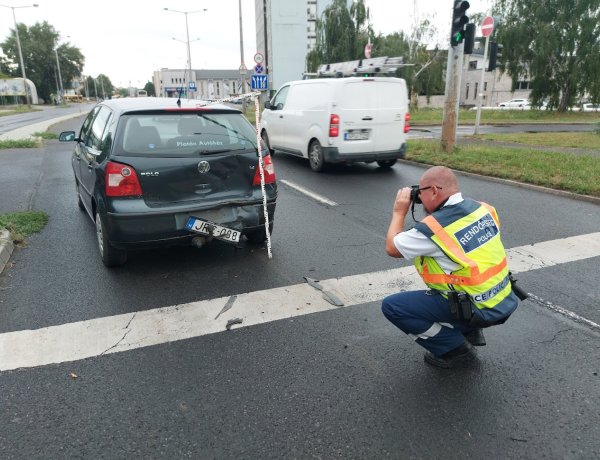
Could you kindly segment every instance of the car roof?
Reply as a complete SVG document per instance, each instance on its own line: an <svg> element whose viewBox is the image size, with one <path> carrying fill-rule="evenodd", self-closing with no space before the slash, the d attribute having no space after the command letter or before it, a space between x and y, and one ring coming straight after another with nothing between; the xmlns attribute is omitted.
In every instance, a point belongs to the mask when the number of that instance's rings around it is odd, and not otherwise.
<svg viewBox="0 0 600 460"><path fill-rule="evenodd" d="M231 111L233 113L242 113L239 109L230 107L223 104L209 101L194 99L183 99L159 97L144 97L142 98L130 97L111 99L101 102L100 104L108 107L118 112L125 112L151 110L175 110L179 109L186 110L194 109ZM180 102L180 106L178 106L178 99Z"/></svg>

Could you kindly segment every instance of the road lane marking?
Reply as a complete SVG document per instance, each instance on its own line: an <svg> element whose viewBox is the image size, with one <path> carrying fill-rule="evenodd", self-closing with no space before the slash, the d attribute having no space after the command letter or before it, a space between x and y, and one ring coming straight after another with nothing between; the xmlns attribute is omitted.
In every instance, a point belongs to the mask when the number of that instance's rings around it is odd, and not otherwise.
<svg viewBox="0 0 600 460"><path fill-rule="evenodd" d="M238 294L234 305L219 315L230 296L149 310L71 323L32 330L17 331L0 334L0 371L39 366L72 361L216 333L225 331L227 322L235 318L241 318L243 322L238 328L340 308L334 306L323 298L322 293L305 283L271 289ZM404 290L422 289L424 285L412 266L319 281L324 290L334 293L347 307L380 300L387 295ZM600 256L600 232L512 248L508 252L510 270L516 273L550 267L556 265Z"/></svg>
<svg viewBox="0 0 600 460"><path fill-rule="evenodd" d="M287 186L296 190L317 201L330 206L337 206L337 203L329 199L307 189L306 188L287 180L278 180L279 183L282 183Z"/></svg>

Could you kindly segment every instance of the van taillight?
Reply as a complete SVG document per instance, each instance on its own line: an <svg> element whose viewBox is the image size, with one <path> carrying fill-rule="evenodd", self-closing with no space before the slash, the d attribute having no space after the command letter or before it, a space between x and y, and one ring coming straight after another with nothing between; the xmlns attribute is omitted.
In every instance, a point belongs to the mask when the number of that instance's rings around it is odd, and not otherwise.
<svg viewBox="0 0 600 460"><path fill-rule="evenodd" d="M409 120L410 122L410 114L407 112L405 115L405 122L404 129L404 133L408 133L410 129Z"/></svg>
<svg viewBox="0 0 600 460"><path fill-rule="evenodd" d="M339 124L340 120L339 116L335 114L331 114L330 116L329 137L338 137L339 135Z"/></svg>
<svg viewBox="0 0 600 460"><path fill-rule="evenodd" d="M117 197L138 196L142 195L141 187L136 173L134 169L128 165L112 162L108 162L106 167L105 182L105 192L107 197Z"/></svg>
<svg viewBox="0 0 600 460"><path fill-rule="evenodd" d="M271 184L275 182L276 178L274 166L270 155L265 155L267 156L263 156L263 168L265 184ZM253 186L261 186L260 168L258 164L257 165L256 170L253 181Z"/></svg>

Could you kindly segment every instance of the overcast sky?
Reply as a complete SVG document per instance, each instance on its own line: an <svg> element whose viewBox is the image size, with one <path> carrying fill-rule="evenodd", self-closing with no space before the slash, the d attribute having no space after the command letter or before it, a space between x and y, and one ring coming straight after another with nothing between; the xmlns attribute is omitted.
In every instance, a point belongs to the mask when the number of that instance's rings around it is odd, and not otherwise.
<svg viewBox="0 0 600 460"><path fill-rule="evenodd" d="M165 11L164 7L184 12L200 11L188 14L189 35L192 67L210 69L237 69L240 65L239 0L147 0L143 1L123 0L37 0L38 8L15 8L16 20L29 26L45 20L61 34L61 41L79 47L86 59L84 74L95 76L104 72L114 85L143 87L152 77L152 72L161 68L187 68L187 55L185 14ZM410 31L415 19L414 0L364 0L370 10L372 23L376 32L386 34L399 30ZM443 47L449 30L453 0L417 0L416 17L435 21ZM242 0L242 9L244 40L244 62L251 69L255 52L255 16L254 0ZM0 7L0 42L4 40L15 27L11 8ZM491 0L472 0L470 12L489 12ZM34 4L19 0L0 0L5 5L17 7Z"/></svg>

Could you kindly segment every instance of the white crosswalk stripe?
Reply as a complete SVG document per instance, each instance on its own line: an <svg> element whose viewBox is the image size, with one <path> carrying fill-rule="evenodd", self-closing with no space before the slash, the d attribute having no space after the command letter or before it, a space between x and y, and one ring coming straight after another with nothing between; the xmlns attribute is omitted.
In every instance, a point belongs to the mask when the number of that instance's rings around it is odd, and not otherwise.
<svg viewBox="0 0 600 460"><path fill-rule="evenodd" d="M305 283L271 289L239 294L229 310L222 312L230 297L225 297L60 325L33 330L16 331L0 334L0 371L79 360L100 355L120 352L224 331L228 322L235 319L242 321L234 327L244 327L338 308L324 299L324 293ZM357 305L380 300L387 295L404 290L422 289L424 285L412 266L394 269L319 281L324 291L334 294L347 306ZM559 264L600 256L600 232L512 248L508 252L510 270L515 273L545 268Z"/></svg>

